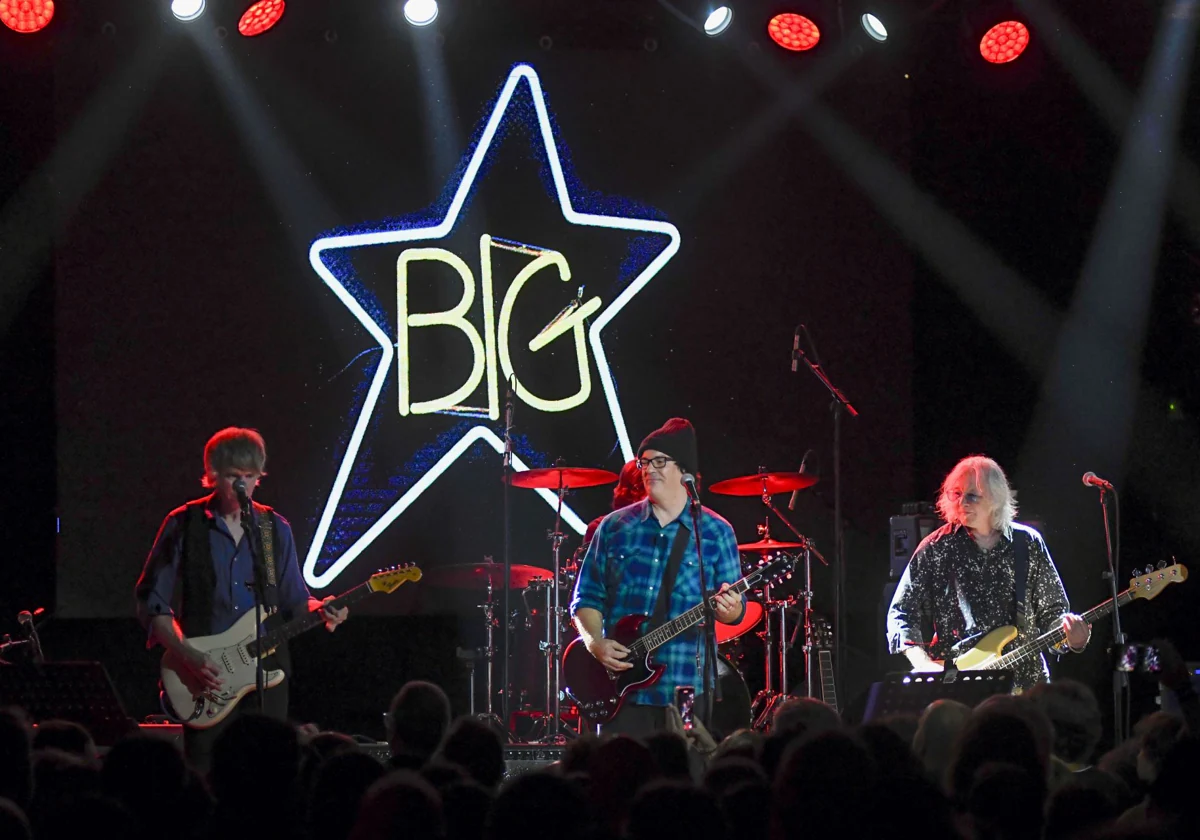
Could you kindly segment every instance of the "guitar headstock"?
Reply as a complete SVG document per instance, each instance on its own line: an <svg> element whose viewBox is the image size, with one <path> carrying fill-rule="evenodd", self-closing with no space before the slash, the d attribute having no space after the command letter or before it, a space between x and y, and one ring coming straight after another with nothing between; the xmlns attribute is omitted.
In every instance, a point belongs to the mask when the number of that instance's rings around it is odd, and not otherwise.
<svg viewBox="0 0 1200 840"><path fill-rule="evenodd" d="M372 575L367 584L371 591L377 593L389 593L393 592L405 583L419 581L422 576L421 569L414 564L400 564L380 571Z"/></svg>
<svg viewBox="0 0 1200 840"><path fill-rule="evenodd" d="M1187 568L1181 564L1176 563L1168 566L1161 563L1158 569L1147 568L1145 572L1130 579L1129 589L1134 599L1152 599L1168 586L1174 583L1186 581L1187 577Z"/></svg>
<svg viewBox="0 0 1200 840"><path fill-rule="evenodd" d="M787 554L778 554L745 576L750 589L770 585L776 585L791 577L795 564L795 558Z"/></svg>
<svg viewBox="0 0 1200 840"><path fill-rule="evenodd" d="M812 634L812 644L817 648L831 648L833 645L833 630L832 625L828 619L822 616L818 616L814 615L811 620Z"/></svg>

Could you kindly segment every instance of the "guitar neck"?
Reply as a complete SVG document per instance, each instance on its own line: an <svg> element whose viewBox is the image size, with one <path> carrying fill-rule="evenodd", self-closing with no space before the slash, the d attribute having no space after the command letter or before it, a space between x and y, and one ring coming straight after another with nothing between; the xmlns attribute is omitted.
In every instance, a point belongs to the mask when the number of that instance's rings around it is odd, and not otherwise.
<svg viewBox="0 0 1200 840"><path fill-rule="evenodd" d="M839 710L836 692L836 685L832 665L832 656L831 651L823 649L818 651L818 659L821 682L821 689L822 701L836 710Z"/></svg>
<svg viewBox="0 0 1200 840"><path fill-rule="evenodd" d="M702 621L706 613L705 604L701 603L641 637L632 644L645 653L651 652ZM743 578L731 586L727 591L740 596L753 587L759 578L756 573ZM715 605L715 598L708 598L709 605Z"/></svg>
<svg viewBox="0 0 1200 840"><path fill-rule="evenodd" d="M1037 655L1058 645L1066 638L1066 633L1060 626L1017 648L993 660L986 665L984 669L997 670L1009 668L1022 660ZM1115 602L1111 598L1082 614L1083 620L1090 624L1110 614L1115 607L1123 606L1133 600L1135 596L1133 589L1128 589L1118 595Z"/></svg>
<svg viewBox="0 0 1200 840"><path fill-rule="evenodd" d="M281 626L263 634L261 641L263 648L269 651L277 647L285 641L313 628L324 624L323 609L314 611L306 611ZM325 606L334 609L340 609L362 600L372 593L369 580L343 593ZM259 648L257 642L251 642L247 647L250 654L257 657Z"/></svg>

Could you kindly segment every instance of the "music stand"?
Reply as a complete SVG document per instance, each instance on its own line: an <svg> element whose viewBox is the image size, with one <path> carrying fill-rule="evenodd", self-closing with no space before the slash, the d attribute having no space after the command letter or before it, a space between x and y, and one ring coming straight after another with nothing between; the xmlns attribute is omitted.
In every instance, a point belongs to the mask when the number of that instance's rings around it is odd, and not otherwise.
<svg viewBox="0 0 1200 840"><path fill-rule="evenodd" d="M17 706L22 708L35 723L57 719L73 721L85 727L97 745L108 746L135 729L136 725L127 715L105 668L101 662L55 662L0 666L0 706Z"/></svg>
<svg viewBox="0 0 1200 840"><path fill-rule="evenodd" d="M894 715L920 715L929 704L940 699L951 699L973 707L991 695L1011 693L1014 673L1010 670L982 670L978 671L959 671L952 673L922 673L900 672L887 674L883 681L874 683L870 689L863 721Z"/></svg>

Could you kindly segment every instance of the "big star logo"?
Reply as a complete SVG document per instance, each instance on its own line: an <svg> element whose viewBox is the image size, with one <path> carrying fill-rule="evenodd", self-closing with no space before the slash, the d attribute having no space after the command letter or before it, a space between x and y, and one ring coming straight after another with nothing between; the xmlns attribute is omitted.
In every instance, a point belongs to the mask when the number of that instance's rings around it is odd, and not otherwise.
<svg viewBox="0 0 1200 840"><path fill-rule="evenodd" d="M565 412L588 401L592 393L589 347L620 449L626 460L634 456L605 350L603 331L678 251L681 236L674 225L660 220L580 212L573 206L540 81L532 66L516 65L508 76L440 221L432 225L381 229L320 238L310 246L310 263L317 274L378 345L381 357L374 369L304 563L305 581L315 589L327 587L426 491L447 468L479 442L494 449L499 458L505 448L495 421L499 420L499 381L510 383L515 396L536 412ZM607 301L596 295L580 298L526 345L533 354L560 341L572 341L578 375L575 391L562 395L538 394L524 383L512 357L509 324L513 310L536 274L549 271L565 284L573 279L570 263L565 254L484 234L479 237L477 271L460 254L428 243L447 238L455 229L489 151L517 98L527 94L536 119L535 142L542 144L557 205L568 224L651 235L660 243L628 283ZM348 547L336 554L325 549L346 489L386 383L393 371L397 374L398 417L439 413L477 418L480 422L466 426L455 439L439 441L431 463ZM415 364L409 352L412 335L423 330L445 330L469 344L472 363L464 380L445 383L442 392L416 399L410 386ZM397 308L396 335L392 335L351 290L361 287L346 251L399 243L406 245L396 262L395 297ZM439 311L413 311L409 287L414 270L428 263L450 268L462 281L462 291L453 307ZM532 258L504 290L496 317L493 254L497 249L515 251ZM574 511L564 504L563 520L580 534L586 526ZM557 496L549 490L538 490L548 505L557 508ZM514 453L512 465L519 472L529 468L527 462ZM470 317L477 303L482 313L482 328Z"/></svg>

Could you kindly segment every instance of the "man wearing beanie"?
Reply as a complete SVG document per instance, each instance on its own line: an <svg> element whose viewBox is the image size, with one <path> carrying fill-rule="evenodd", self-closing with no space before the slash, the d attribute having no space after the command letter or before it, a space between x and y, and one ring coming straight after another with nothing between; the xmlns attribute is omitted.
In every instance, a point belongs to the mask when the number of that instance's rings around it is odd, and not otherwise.
<svg viewBox="0 0 1200 840"><path fill-rule="evenodd" d="M673 418L643 440L636 454L648 497L608 514L598 527L581 566L570 610L588 651L609 670L618 671L633 667L624 660L629 650L605 634L623 617L633 614L654 615L667 567L678 536L683 549L664 616L669 621L702 602L701 578L688 495L683 480L684 474L695 475L698 465L695 429L687 419ZM630 693L617 716L603 728L605 733L642 735L667 728L666 708L673 703L675 686L695 686L697 715L701 715L710 697L702 696L706 658L704 631L697 625L653 651L653 662L666 668L660 679L649 687ZM699 522L705 581L709 591L725 591L741 576L735 533L727 521L706 507L701 508ZM731 593L716 595L714 614L718 621L732 625L742 618L745 599Z"/></svg>

